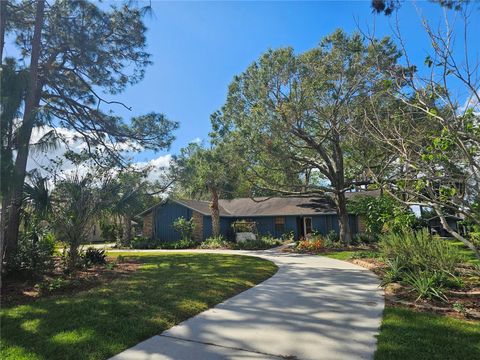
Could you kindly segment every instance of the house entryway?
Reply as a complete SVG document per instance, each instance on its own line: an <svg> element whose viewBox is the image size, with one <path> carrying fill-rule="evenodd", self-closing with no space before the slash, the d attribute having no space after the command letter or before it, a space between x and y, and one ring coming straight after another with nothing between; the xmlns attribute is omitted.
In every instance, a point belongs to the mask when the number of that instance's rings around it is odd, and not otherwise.
<svg viewBox="0 0 480 360"><path fill-rule="evenodd" d="M313 230L312 225L312 217L297 217L297 234L298 240L306 238L311 234Z"/></svg>

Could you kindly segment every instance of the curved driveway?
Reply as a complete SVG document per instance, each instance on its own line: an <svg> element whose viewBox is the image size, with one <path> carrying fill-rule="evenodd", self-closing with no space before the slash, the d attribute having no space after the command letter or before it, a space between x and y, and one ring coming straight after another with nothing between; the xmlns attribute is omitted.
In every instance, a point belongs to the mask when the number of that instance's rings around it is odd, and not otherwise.
<svg viewBox="0 0 480 360"><path fill-rule="evenodd" d="M208 251L210 252L251 255L260 257L273 261L280 268L276 274L262 283L186 321L123 352L112 358L116 360L213 359L372 359L376 346L376 336L381 322L384 305L383 292L375 275L369 271L353 264L324 257L281 253L275 250L258 252L236 251Z"/></svg>

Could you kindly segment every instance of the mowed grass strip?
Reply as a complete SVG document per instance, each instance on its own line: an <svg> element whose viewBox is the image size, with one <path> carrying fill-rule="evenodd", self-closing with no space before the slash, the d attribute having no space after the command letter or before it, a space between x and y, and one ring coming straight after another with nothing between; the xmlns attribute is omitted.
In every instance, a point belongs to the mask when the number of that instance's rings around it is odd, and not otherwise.
<svg viewBox="0 0 480 360"><path fill-rule="evenodd" d="M135 253L134 257L125 253L121 255L135 258L142 264L139 270L129 275L87 291L80 292L72 296L63 296L40 299L29 304L2 308L0 312L1 318L1 359L105 359L124 350L189 318L269 278L276 272L277 268L272 262L254 257L214 254L175 254Z"/></svg>
<svg viewBox="0 0 480 360"><path fill-rule="evenodd" d="M430 313L424 313L404 308L387 307L384 312L384 316L378 341L377 350L375 354L375 360L413 360L436 359L453 360L480 359L480 322L468 321Z"/></svg>

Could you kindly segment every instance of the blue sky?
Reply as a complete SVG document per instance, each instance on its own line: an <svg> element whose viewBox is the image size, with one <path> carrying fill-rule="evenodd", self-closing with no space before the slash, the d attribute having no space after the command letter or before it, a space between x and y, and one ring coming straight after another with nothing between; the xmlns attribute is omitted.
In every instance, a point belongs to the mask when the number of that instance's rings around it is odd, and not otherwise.
<svg viewBox="0 0 480 360"><path fill-rule="evenodd" d="M227 88L234 75L242 72L250 64L269 48L292 46L298 53L316 46L322 37L341 27L348 32L356 31L358 24L364 30L375 25L377 37L392 34L393 18L372 14L369 1L277 2L186 2L166 3L153 1L154 16L146 20L149 30L147 36L148 50L152 55L153 65L148 68L145 79L140 83L128 89L120 98L133 107L133 115L151 111L164 112L169 118L179 121L181 125L176 134L177 139L168 153L174 153L194 139L207 139L210 128L209 115L220 107L226 99ZM429 49L428 39L421 27L420 18L413 3L405 3L398 14L402 33L415 62L422 64ZM441 22L442 10L438 5L419 1L417 5L433 23ZM138 156L138 160L146 160L159 155L144 153ZM472 26L471 34L480 33L478 22ZM129 111L118 110L122 115L129 116Z"/></svg>
<svg viewBox="0 0 480 360"><path fill-rule="evenodd" d="M161 2L152 0L154 15L146 18L148 51L152 54L153 65L148 68L145 79L116 98L132 107L131 113L120 106L112 109L118 114L127 118L152 111L165 113L169 118L180 121L180 128L176 133L176 140L170 150L159 153L144 152L135 156L137 161L146 161L168 154L177 153L180 148L197 139L207 140L210 129L210 114L221 107L225 100L228 86L234 75L240 73L264 52L270 48L292 46L296 52L302 52L316 46L321 38L339 28L349 32L355 31L358 25L364 30L375 27L377 37L393 34L391 28L395 18L372 14L369 1L275 2ZM430 47L427 37L421 26L421 20L414 3L405 2L398 14L401 30L413 61L422 66ZM443 11L440 6L423 1L415 3L433 24L442 23ZM470 34L480 34L480 21L472 21Z"/></svg>

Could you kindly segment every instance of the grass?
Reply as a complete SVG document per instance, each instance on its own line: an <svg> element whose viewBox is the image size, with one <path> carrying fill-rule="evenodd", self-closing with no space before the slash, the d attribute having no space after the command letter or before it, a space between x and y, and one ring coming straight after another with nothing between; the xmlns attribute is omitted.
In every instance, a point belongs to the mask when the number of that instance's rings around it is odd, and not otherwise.
<svg viewBox="0 0 480 360"><path fill-rule="evenodd" d="M374 250L368 250L360 249L358 250L335 251L334 251L322 253L318 255L320 255L339 260L343 260L345 261L350 260L356 258L367 258L378 257L379 253L378 251Z"/></svg>
<svg viewBox="0 0 480 360"><path fill-rule="evenodd" d="M480 265L480 259L478 259L473 251L464 245L461 241L455 240L450 240L449 238L450 243L462 254L469 263Z"/></svg>
<svg viewBox="0 0 480 360"><path fill-rule="evenodd" d="M273 275L278 268L271 262L253 257L212 254L193 254L137 253L133 256L128 253L115 253L115 256L127 256L136 258L142 264L139 270L109 283L71 296L61 296L41 299L28 304L1 308L1 344L0 359L105 359L219 303L228 298L259 283Z"/></svg>
<svg viewBox="0 0 480 360"><path fill-rule="evenodd" d="M319 255L339 260L348 260L352 259L352 258L356 252L356 251L336 251L331 252L322 253Z"/></svg>
<svg viewBox="0 0 480 360"><path fill-rule="evenodd" d="M435 314L418 312L404 308L387 307L384 312L384 316L374 360L400 360L407 359L411 360L430 359L460 360L467 359L480 359L480 323L457 319Z"/></svg>

